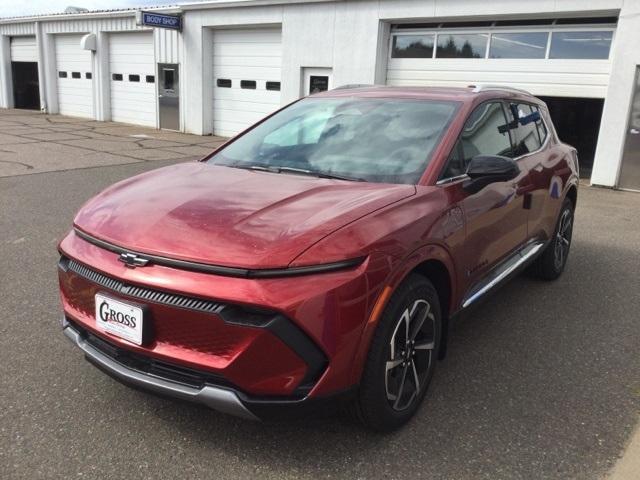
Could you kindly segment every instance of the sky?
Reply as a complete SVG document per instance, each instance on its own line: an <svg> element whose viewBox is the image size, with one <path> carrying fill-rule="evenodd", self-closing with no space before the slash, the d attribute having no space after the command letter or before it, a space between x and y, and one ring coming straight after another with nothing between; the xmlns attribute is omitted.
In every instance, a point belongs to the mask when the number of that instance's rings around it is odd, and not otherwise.
<svg viewBox="0 0 640 480"><path fill-rule="evenodd" d="M59 13L64 11L67 6L83 7L90 10L101 9L112 9L154 5L170 5L180 3L185 3L185 0L0 0L0 17L6 17L21 16L48 13Z"/></svg>

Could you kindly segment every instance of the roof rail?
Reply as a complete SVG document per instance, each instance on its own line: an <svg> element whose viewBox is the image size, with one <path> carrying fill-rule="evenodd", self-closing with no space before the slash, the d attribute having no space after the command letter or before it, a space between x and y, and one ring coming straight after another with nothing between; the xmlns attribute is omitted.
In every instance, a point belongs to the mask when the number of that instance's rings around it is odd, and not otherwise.
<svg viewBox="0 0 640 480"><path fill-rule="evenodd" d="M472 92L477 93L489 90L503 90L530 95L533 95L526 90L513 87L501 85L484 85L469 85L468 87L473 89Z"/></svg>
<svg viewBox="0 0 640 480"><path fill-rule="evenodd" d="M331 90L342 90L359 88L368 87L372 87L376 85L370 84L345 84L347 85L342 85L334 88Z"/></svg>

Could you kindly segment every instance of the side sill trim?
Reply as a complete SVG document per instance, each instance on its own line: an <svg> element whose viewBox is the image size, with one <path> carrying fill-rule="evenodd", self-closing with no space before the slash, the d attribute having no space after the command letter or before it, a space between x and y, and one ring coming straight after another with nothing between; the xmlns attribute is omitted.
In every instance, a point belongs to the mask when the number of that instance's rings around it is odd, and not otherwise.
<svg viewBox="0 0 640 480"><path fill-rule="evenodd" d="M535 242L526 246L520 250L496 269L496 271L489 275L489 279L473 288L462 304L462 308L466 308L476 301L485 294L504 280L521 266L532 258L545 246L545 242Z"/></svg>
<svg viewBox="0 0 640 480"><path fill-rule="evenodd" d="M365 257L361 257L325 264L295 267L260 269L249 269L217 265L174 259L156 255L137 252L118 246L92 236L74 227L73 232L87 242L117 254L132 254L153 264L186 270L220 275L225 276L245 278L278 278L329 272L351 268L358 266L364 262Z"/></svg>
<svg viewBox="0 0 640 480"><path fill-rule="evenodd" d="M89 361L121 381L130 384L165 395L202 404L220 412L252 420L260 420L247 409L233 391L217 387L206 386L201 389L197 389L145 375L130 369L114 361L86 342L77 331L72 328L64 318L63 323L63 332L73 343L82 350Z"/></svg>

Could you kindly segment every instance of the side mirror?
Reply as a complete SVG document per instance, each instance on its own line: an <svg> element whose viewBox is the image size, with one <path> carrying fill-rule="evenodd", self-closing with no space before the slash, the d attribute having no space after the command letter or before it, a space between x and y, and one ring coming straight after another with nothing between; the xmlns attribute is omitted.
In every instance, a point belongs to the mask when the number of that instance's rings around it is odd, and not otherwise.
<svg viewBox="0 0 640 480"><path fill-rule="evenodd" d="M519 175L520 170L516 162L512 159L507 157L495 155L479 155L473 158L468 166L466 173L470 180L465 186L466 190L475 193L491 183L508 181L515 178Z"/></svg>

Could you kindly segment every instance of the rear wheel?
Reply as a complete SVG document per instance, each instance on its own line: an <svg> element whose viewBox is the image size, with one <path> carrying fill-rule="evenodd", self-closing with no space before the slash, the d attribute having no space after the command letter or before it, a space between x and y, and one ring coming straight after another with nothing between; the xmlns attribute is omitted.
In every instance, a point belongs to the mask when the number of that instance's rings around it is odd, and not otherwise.
<svg viewBox="0 0 640 480"><path fill-rule="evenodd" d="M556 280L562 273L566 265L571 245L574 215L574 208L571 200L565 199L559 215L554 235L542 254L533 263L530 268L530 272L537 277L546 280Z"/></svg>
<svg viewBox="0 0 640 480"><path fill-rule="evenodd" d="M357 399L354 406L357 416L367 427L380 431L391 431L403 425L415 414L425 395L433 374L440 344L441 320L440 307L436 290L425 277L412 273L398 288L390 300L381 317L373 339L361 381Z"/></svg>

